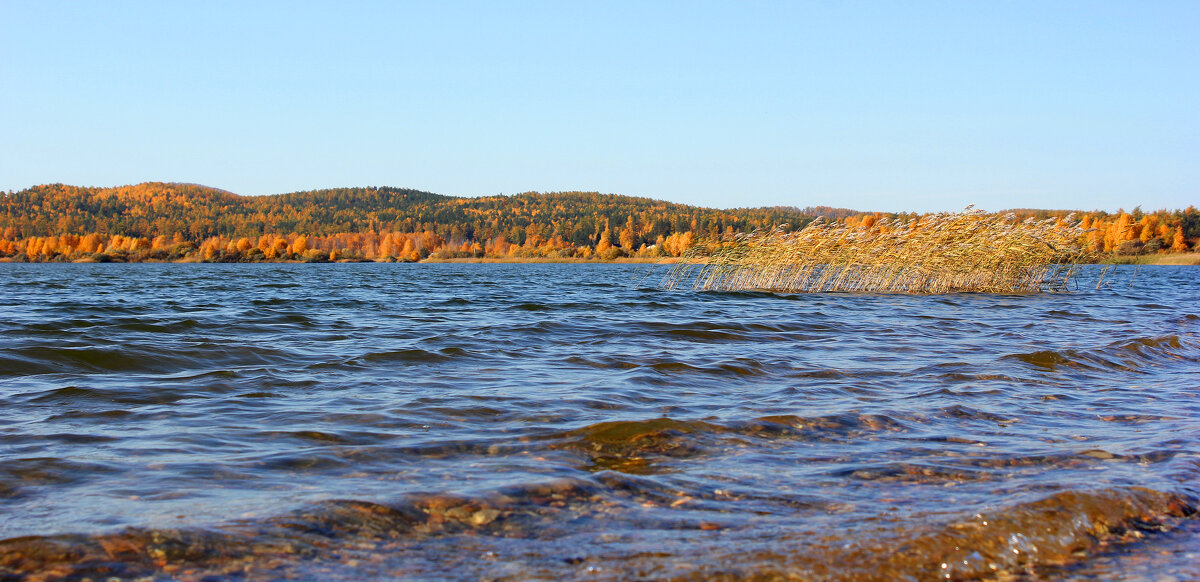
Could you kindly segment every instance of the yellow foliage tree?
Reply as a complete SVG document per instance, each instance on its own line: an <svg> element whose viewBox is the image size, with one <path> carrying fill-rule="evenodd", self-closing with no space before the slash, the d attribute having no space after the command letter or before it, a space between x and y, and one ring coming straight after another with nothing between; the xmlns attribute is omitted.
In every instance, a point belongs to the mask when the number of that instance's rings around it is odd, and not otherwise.
<svg viewBox="0 0 1200 582"><path fill-rule="evenodd" d="M1113 251L1120 243L1133 238L1132 225L1132 219L1129 214L1122 212L1118 218L1109 228L1106 233L1103 244L1103 250L1107 252Z"/></svg>
<svg viewBox="0 0 1200 582"><path fill-rule="evenodd" d="M1174 252L1184 252L1188 251L1188 246L1182 229L1175 229L1171 250Z"/></svg>
<svg viewBox="0 0 1200 582"><path fill-rule="evenodd" d="M290 247L289 252L295 255L300 255L309 249L308 241L309 243L308 236L298 236L293 242Z"/></svg>
<svg viewBox="0 0 1200 582"><path fill-rule="evenodd" d="M611 229L607 227L603 230L595 247L595 252L598 254L608 249L612 248L611 239Z"/></svg>

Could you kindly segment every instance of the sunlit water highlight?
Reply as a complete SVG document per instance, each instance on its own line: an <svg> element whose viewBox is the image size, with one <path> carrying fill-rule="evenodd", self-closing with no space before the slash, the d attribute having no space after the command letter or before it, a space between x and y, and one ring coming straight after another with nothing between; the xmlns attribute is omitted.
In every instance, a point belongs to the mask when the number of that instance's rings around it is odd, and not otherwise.
<svg viewBox="0 0 1200 582"><path fill-rule="evenodd" d="M656 290L656 268L609 265L4 265L0 273L0 580L99 577L167 579L235 578L660 579L959 579L1033 575L1045 578L1200 578L1196 506L1200 497L1200 269L1150 266L1109 276L1103 289L1028 296L712 293Z"/></svg>

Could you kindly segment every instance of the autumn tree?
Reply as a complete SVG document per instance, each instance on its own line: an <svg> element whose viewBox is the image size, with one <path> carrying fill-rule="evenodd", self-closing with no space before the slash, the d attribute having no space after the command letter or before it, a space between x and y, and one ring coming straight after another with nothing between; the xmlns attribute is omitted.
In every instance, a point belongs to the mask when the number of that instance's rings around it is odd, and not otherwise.
<svg viewBox="0 0 1200 582"><path fill-rule="evenodd" d="M303 255L309 248L308 241L309 241L308 237L303 235L296 238L291 244L288 253L295 255Z"/></svg>
<svg viewBox="0 0 1200 582"><path fill-rule="evenodd" d="M1174 236L1172 238L1172 243L1171 250L1174 252L1188 252L1188 246L1182 228L1175 230Z"/></svg>

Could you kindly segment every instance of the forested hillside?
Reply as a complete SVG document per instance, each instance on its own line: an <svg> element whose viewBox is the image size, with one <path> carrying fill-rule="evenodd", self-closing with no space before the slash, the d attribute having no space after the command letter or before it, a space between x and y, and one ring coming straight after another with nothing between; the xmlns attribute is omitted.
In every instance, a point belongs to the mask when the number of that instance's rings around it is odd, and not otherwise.
<svg viewBox="0 0 1200 582"><path fill-rule="evenodd" d="M77 187L55 183L4 194L0 210L0 259L23 261L131 261L156 260L254 261L275 260L387 260L414 261L429 258L497 257L502 258L598 258L678 256L695 243L782 225L801 229L818 215L854 226L872 227L880 218L909 219L917 214L864 213L828 207L790 207L711 209L636 197L586 192L539 193L463 198L392 187L346 188L249 197L194 184L146 183L114 188ZM1200 214L1191 206L1185 210L1080 213L1089 246L1096 250L1128 255L1190 251L1200 239ZM1012 210L1017 217L1066 218L1068 210Z"/></svg>
<svg viewBox="0 0 1200 582"><path fill-rule="evenodd" d="M52 184L4 194L0 224L0 254L34 260L106 253L113 259L151 258L176 259L192 254L215 260L257 260L317 256L334 252L344 258L415 260L443 250L444 257L465 255L585 257L598 253L607 258L637 254L677 254L699 237L737 233L784 224L801 227L819 214L842 217L853 215L853 211L829 208L766 208L719 210L626 196L575 192L460 198L401 188L345 188L256 197L245 197L203 186L173 183L149 183L115 188L91 188ZM33 253L30 244L41 245Z"/></svg>

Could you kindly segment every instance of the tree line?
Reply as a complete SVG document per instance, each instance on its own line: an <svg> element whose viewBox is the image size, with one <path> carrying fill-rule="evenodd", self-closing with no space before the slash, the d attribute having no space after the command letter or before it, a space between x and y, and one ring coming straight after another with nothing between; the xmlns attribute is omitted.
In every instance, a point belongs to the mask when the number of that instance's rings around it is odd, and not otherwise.
<svg viewBox="0 0 1200 582"><path fill-rule="evenodd" d="M852 225L869 224L881 218L912 218L917 214L864 213L832 207L780 207L713 209L637 197L586 192L526 193L511 196L453 197L409 189L385 187L342 188L250 197L200 185L158 182L111 188L82 187L59 184L44 185L0 194L0 259L23 261L170 261L187 260L228 262L357 260L394 261L468 257L586 259L678 256L692 246L787 223L791 229L803 228L818 215ZM1087 213L1083 218L1089 244L1099 250L1129 254L1187 251L1200 239L1200 215L1191 207L1185 210L1145 212ZM1066 217L1067 211L1015 210L1019 216Z"/></svg>
<svg viewBox="0 0 1200 582"><path fill-rule="evenodd" d="M426 258L486 257L615 258L626 256L678 256L696 240L785 224L803 227L819 213L849 216L853 211L842 209L752 208L712 209L636 197L585 192L529 193L515 195L460 198L401 188L373 187L320 190L250 198L196 184L146 183L110 189L52 184L4 194L0 210L0 255L19 260L176 260L250 261L271 260L420 260Z"/></svg>

